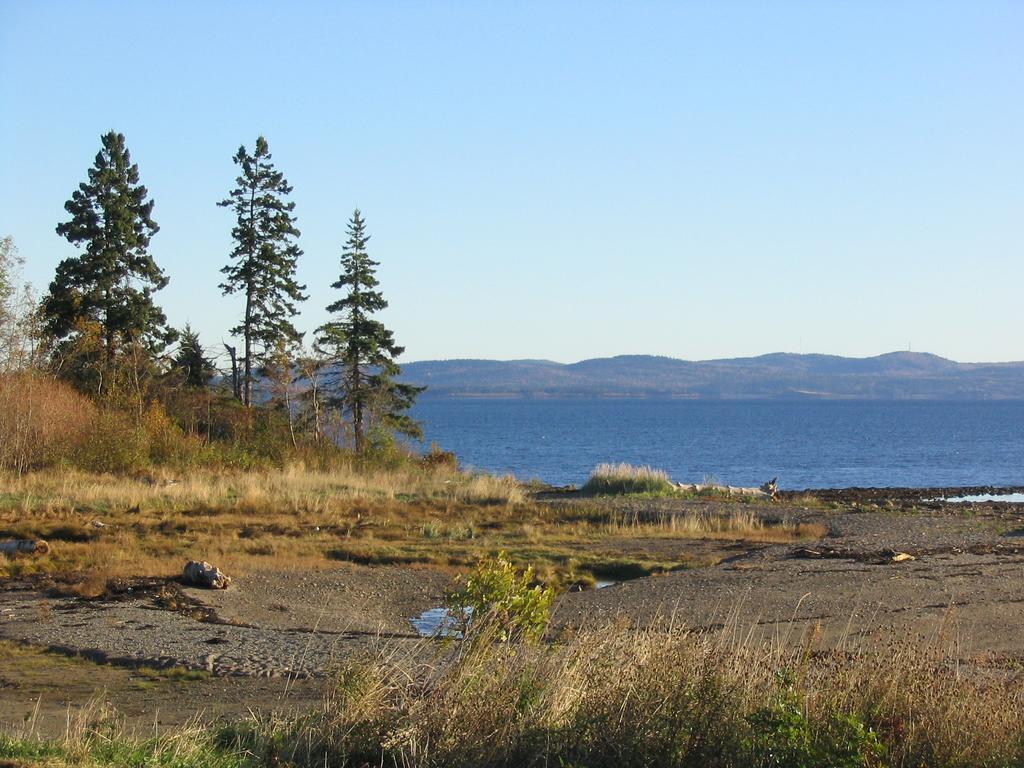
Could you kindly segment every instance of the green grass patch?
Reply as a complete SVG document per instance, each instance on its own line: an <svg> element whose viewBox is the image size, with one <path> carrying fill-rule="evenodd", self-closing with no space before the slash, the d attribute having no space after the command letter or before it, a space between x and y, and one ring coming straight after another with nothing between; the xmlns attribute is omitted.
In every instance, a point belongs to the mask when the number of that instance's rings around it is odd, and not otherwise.
<svg viewBox="0 0 1024 768"><path fill-rule="evenodd" d="M140 676L152 681L162 680L176 682L191 682L208 680L211 675L206 670L194 669L178 666L163 668L141 667L136 671Z"/></svg>
<svg viewBox="0 0 1024 768"><path fill-rule="evenodd" d="M55 768L201 768L251 768L278 764L257 758L236 743L224 743L218 738L198 729L186 729L156 738L142 740L118 733L108 726L101 726L57 741L47 741L32 736L22 737L0 735L0 766L45 766Z"/></svg>

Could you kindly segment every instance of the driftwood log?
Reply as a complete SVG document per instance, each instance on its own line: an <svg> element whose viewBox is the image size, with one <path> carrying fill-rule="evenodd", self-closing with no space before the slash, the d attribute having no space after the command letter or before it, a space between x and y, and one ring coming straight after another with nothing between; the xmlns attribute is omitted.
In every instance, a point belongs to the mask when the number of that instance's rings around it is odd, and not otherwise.
<svg viewBox="0 0 1024 768"><path fill-rule="evenodd" d="M676 487L680 490L694 493L709 492L717 492L731 496L745 496L760 497L776 499L778 490L776 477L758 487L742 487L714 484L693 484L677 483Z"/></svg>
<svg viewBox="0 0 1024 768"><path fill-rule="evenodd" d="M214 589L226 589L231 583L230 577L216 567L204 561L190 561L184 566L183 579L188 584Z"/></svg>
<svg viewBox="0 0 1024 768"><path fill-rule="evenodd" d="M47 542L42 540L0 540L0 553L9 555L20 554L27 554L44 555L48 553L50 548Z"/></svg>

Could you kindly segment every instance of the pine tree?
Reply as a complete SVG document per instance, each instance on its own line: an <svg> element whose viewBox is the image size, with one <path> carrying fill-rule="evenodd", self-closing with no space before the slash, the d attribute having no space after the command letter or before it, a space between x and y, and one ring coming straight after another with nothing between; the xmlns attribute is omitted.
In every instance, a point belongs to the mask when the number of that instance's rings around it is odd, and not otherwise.
<svg viewBox="0 0 1024 768"><path fill-rule="evenodd" d="M142 344L154 355L174 340L174 332L167 328L165 315L153 301L152 294L167 285L168 279L148 252L151 238L160 229L152 217L154 202L147 199L147 189L139 183L139 169L132 163L123 134L111 131L101 137L102 146L88 172L88 181L82 182L64 206L71 219L56 226L57 233L85 251L81 254L61 261L41 307L47 334L59 341L77 335L84 326L98 326L103 349L102 354L109 369L120 349Z"/></svg>
<svg viewBox="0 0 1024 768"><path fill-rule="evenodd" d="M237 220L232 232L235 243L230 263L220 271L227 276L221 287L225 295L242 292L245 297L244 320L230 332L244 338L244 350L241 395L245 406L251 406L255 363L261 363L280 343L297 344L302 337L290 320L297 312L296 303L305 300L304 287L295 280L297 259L302 253L296 241L300 233L295 225L294 202L285 200L292 190L281 172L275 170L266 138L260 136L251 155L242 144L233 159L241 170L230 196L217 205L233 209Z"/></svg>
<svg viewBox="0 0 1024 768"><path fill-rule="evenodd" d="M174 359L174 368L180 372L183 377L185 386L195 388L202 388L207 386L215 374L216 369L210 359L206 357L206 353L200 342L198 334L187 324L181 335L177 352Z"/></svg>
<svg viewBox="0 0 1024 768"><path fill-rule="evenodd" d="M348 225L348 238L340 260L341 276L331 287L348 291L343 297L326 308L336 318L317 329L316 347L337 367L338 394L330 399L330 404L339 408L350 417L356 451L361 451L365 443L367 427L376 424L409 436L422 437L420 425L408 416L407 412L424 388L395 382L401 370L395 360L405 349L395 344L392 332L370 316L388 306L377 286L375 270L378 264L369 257L365 247L369 238L361 212L357 209Z"/></svg>

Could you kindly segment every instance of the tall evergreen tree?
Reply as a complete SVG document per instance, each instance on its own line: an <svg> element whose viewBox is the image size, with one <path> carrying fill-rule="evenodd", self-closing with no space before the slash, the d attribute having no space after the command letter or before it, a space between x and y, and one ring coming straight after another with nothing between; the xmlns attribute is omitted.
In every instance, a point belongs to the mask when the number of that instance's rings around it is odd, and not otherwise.
<svg viewBox="0 0 1024 768"><path fill-rule="evenodd" d="M206 387L216 372L216 369L210 359L206 356L206 352L200 342L198 334L187 324L181 334L177 352L174 359L174 368L180 372L184 379L185 386L195 388Z"/></svg>
<svg viewBox="0 0 1024 768"><path fill-rule="evenodd" d="M326 307L335 318L317 329L316 349L337 366L337 394L328 401L350 417L356 450L361 452L365 443L367 427L376 423L400 433L416 437L422 437L420 425L409 417L407 412L424 388L395 382L401 370L395 360L405 349L395 343L392 332L370 316L388 306L378 287L375 271L378 264L369 257L366 248L369 238L361 212L356 209L348 225L348 237L341 259L341 276L331 287L346 291L345 296Z"/></svg>
<svg viewBox="0 0 1024 768"><path fill-rule="evenodd" d="M167 286L168 280L148 251L151 238L160 229L152 217L154 202L147 198L147 189L139 183L139 169L132 163L123 134L111 131L101 137L102 146L88 172L88 178L64 205L71 219L56 226L57 233L85 251L81 254L60 262L41 308L47 333L58 341L75 335L86 325L98 325L106 364L112 364L119 349L140 343L156 354L174 339L174 333L167 328L165 315L153 301L152 293Z"/></svg>
<svg viewBox="0 0 1024 768"><path fill-rule="evenodd" d="M235 246L231 253L231 262L220 271L227 276L221 288L225 295L244 293L245 307L243 321L230 332L244 338L243 369L241 393L244 404L251 407L255 363L261 363L280 343L297 344L302 337L290 320L297 312L296 303L305 300L304 287L295 280L297 259L302 253L296 241L300 234L295 224L294 203L286 199L292 190L281 172L275 169L266 139L260 135L251 155L243 144L232 160L240 169L235 188L218 205L231 208L236 216L236 224L232 231Z"/></svg>

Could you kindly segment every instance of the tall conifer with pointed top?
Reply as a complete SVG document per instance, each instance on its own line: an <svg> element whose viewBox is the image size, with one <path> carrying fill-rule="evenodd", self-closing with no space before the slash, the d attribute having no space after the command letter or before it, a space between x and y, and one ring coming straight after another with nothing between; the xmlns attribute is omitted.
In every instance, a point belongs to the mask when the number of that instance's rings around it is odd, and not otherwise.
<svg viewBox="0 0 1024 768"><path fill-rule="evenodd" d="M297 312L296 304L305 300L304 287L297 282L295 275L298 258L302 253L296 241L300 234L293 211L295 203L286 199L292 190L281 172L275 169L266 139L260 135L251 154L243 144L233 158L240 171L235 188L218 205L231 208L236 216L236 224L232 230L235 246L231 253L231 262L220 271L227 276L220 287L225 295L241 293L245 296L244 316L240 324L230 331L244 338L243 371L241 393L244 404L251 407L255 363L259 364L281 343L297 343L302 337L290 320Z"/></svg>
<svg viewBox="0 0 1024 768"><path fill-rule="evenodd" d="M151 238L160 229L152 217L154 202L147 198L147 189L139 183L139 169L132 163L123 134L111 131L101 137L102 146L85 180L64 205L71 219L57 225L56 231L74 245L84 248L84 253L61 261L41 306L46 332L57 341L73 336L88 324L98 328L107 366L113 363L120 348L141 342L153 352L158 352L174 339L175 333L167 328L165 315L153 301L152 293L167 286L168 280L148 251Z"/></svg>
<svg viewBox="0 0 1024 768"><path fill-rule="evenodd" d="M348 237L341 258L341 276L331 287L346 291L345 296L326 307L335 318L317 329L317 351L338 367L337 394L328 402L350 416L356 450L361 452L365 443L367 427L375 423L403 434L416 437L422 436L420 425L409 417L407 412L424 388L395 382L401 370L395 360L405 349L395 343L392 332L370 316L388 306L377 286L375 269L378 264L369 257L366 248L369 237L360 211L356 209L348 225Z"/></svg>
<svg viewBox="0 0 1024 768"><path fill-rule="evenodd" d="M206 387L216 373L216 369L212 362L207 356L197 333L187 324L181 333L177 352L174 358L174 368L182 375L185 387L198 388Z"/></svg>

